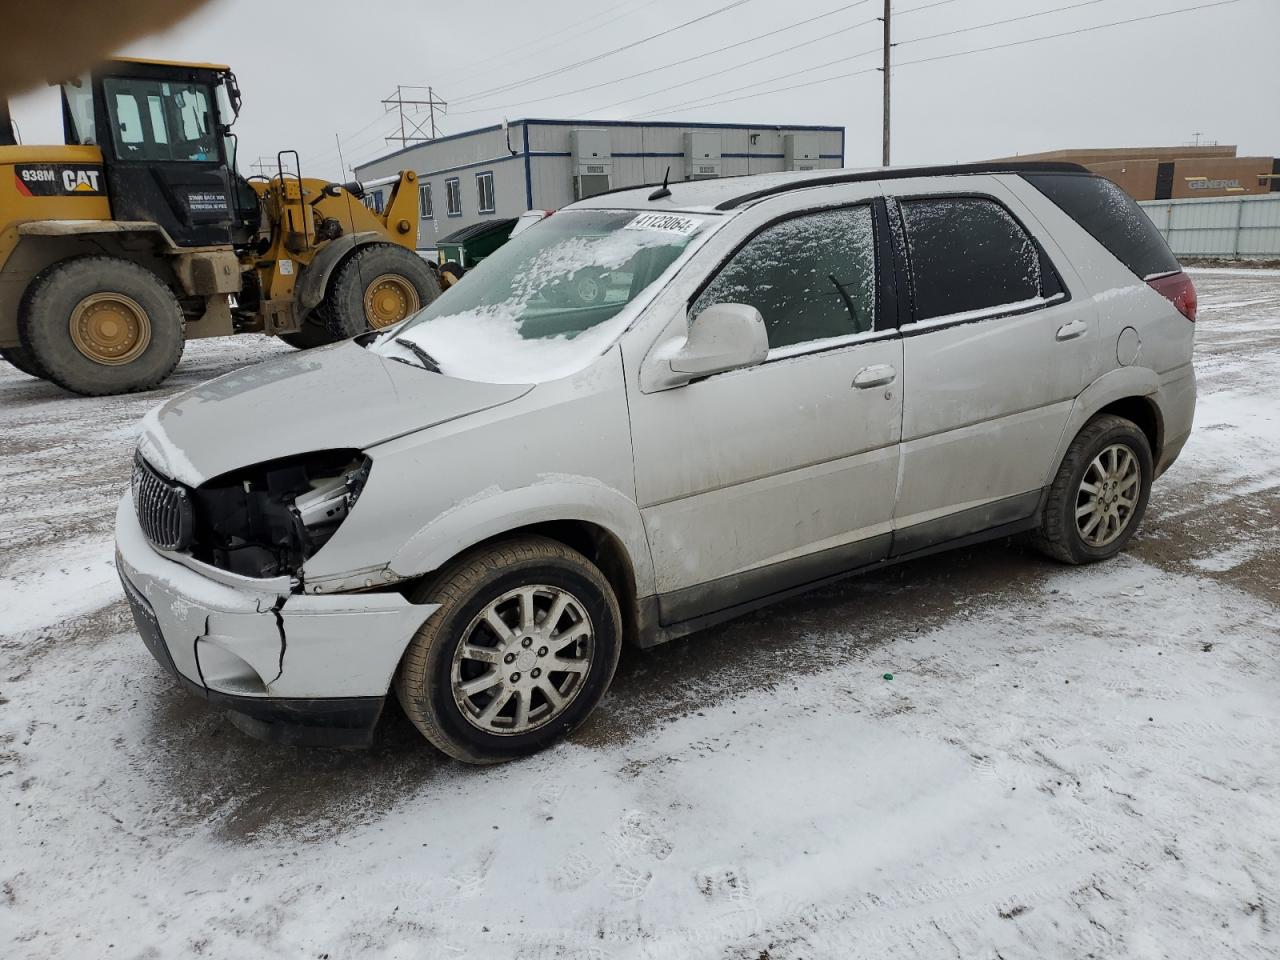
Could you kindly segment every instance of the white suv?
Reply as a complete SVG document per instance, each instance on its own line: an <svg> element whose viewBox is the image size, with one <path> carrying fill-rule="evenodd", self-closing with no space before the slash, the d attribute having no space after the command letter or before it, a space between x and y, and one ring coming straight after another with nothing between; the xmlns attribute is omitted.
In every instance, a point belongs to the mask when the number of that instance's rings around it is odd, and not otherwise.
<svg viewBox="0 0 1280 960"><path fill-rule="evenodd" d="M833 579L955 545L1027 530L1050 555L1070 564L1106 559L1125 547L1142 517L1151 482L1174 461L1192 429L1194 288L1146 217L1117 187L1072 165L1009 165L772 175L626 190L578 202L503 246L456 287L396 328L227 375L174 398L148 416L117 522L118 566L141 633L152 652L188 689L230 710L245 730L292 742L367 743L392 686L408 716L434 745L460 760L489 763L533 752L583 721L607 690L624 641L649 647ZM550 294L584 269L611 277L607 295L590 306Z"/></svg>

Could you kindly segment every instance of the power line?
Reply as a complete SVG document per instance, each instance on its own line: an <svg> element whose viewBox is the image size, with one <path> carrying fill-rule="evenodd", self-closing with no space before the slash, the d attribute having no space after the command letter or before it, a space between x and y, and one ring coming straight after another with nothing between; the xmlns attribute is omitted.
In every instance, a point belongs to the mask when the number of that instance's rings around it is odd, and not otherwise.
<svg viewBox="0 0 1280 960"><path fill-rule="evenodd" d="M896 63L895 68L955 58L1100 30L1238 3L1241 0L1217 0L1217 2L1200 4L1168 11L1121 20L979 48ZM825 78L706 103L697 102L687 109L697 109L725 104L823 84L878 71L881 68L867 68ZM683 105L656 110L634 116L650 116L655 113L680 112ZM738 89L746 89L754 84Z"/></svg>
<svg viewBox="0 0 1280 960"><path fill-rule="evenodd" d="M824 36L798 44L758 58L754 61L753 65L833 37L877 22L877 18L871 18L833 32ZM668 85L662 92L693 84L744 68L742 64L735 65L682 82ZM583 112L588 115L601 112L623 104L645 99L652 96L653 92L648 92ZM835 61L831 61L823 66L847 61L850 57L842 57ZM806 70L819 68L804 68ZM789 74L784 77L796 74Z"/></svg>
<svg viewBox="0 0 1280 960"><path fill-rule="evenodd" d="M623 0L576 23L550 31L537 37L526 39L507 48L496 52L484 60L472 63L473 72L462 78L464 81L482 71L485 66L501 62L508 65L515 61L509 60L509 55L518 51L543 44L547 41L579 29L594 21L602 20L619 9L630 5L630 0ZM590 32L600 25L581 32Z"/></svg>
<svg viewBox="0 0 1280 960"><path fill-rule="evenodd" d="M815 16L711 50L625 76L546 96L500 105L490 105L455 112L455 116L499 110L568 97L657 73L700 60L822 20L865 4L870 0L854 0L856 1ZM766 59L853 29L849 27L761 58ZM736 64L729 70L742 68L744 64ZM598 109L605 109L618 104L611 104ZM954 0L942 0L942 2L954 2ZM631 102L627 100L618 103Z"/></svg>
<svg viewBox="0 0 1280 960"><path fill-rule="evenodd" d="M871 67L818 80L810 81L783 87L715 101L709 103L691 102L691 105L679 105L630 116L624 119L636 119L662 113L682 112L686 109L697 109L742 101L777 93L786 92L880 71L880 67ZM877 53L881 49L877 47L869 53Z"/></svg>
<svg viewBox="0 0 1280 960"><path fill-rule="evenodd" d="M941 38L982 29L1014 23L1047 15L1099 4L1109 0L1081 0L1081 2L1071 4L1042 11L1035 12L988 23L959 28L924 37L914 38L899 42L894 46L899 46Z"/></svg>
<svg viewBox="0 0 1280 960"><path fill-rule="evenodd" d="M455 98L455 103L467 102L559 75L589 64L597 62L619 53L671 34L729 11L752 1L753 0L734 0L709 12L656 33L582 60L534 76L528 77L468 96Z"/></svg>
<svg viewBox="0 0 1280 960"><path fill-rule="evenodd" d="M842 57L795 71L677 104L671 107L646 112L636 116L645 116L696 105L701 101L730 93L736 93L753 87L791 78L843 63L851 62L883 50L881 45L868 50ZM1033 13L911 39L892 45L897 47L946 37L974 30L995 27L1100 3L1107 0L1084 0L1076 3ZM897 16L940 5L949 0L934 3L900 12ZM631 99L644 99L644 96Z"/></svg>
<svg viewBox="0 0 1280 960"><path fill-rule="evenodd" d="M878 45L855 54L841 57L822 63L733 88L710 94L667 107L647 111L624 118L629 120L677 110L682 108L713 104L702 104L701 101L731 93L735 93L755 87L811 73L835 65L848 62L881 52L881 46ZM857 71L861 73L870 71ZM795 89L790 87L783 89Z"/></svg>
<svg viewBox="0 0 1280 960"><path fill-rule="evenodd" d="M703 75L692 80L670 85L660 92L665 92L676 87L685 86L727 73L737 69L741 69L747 66L753 66L763 60L769 59L780 54L789 52L812 43L864 26L877 21L878 18L873 18L869 20L862 21L849 27L820 38L790 47L773 54L769 54L760 58L752 64L738 64L726 69ZM751 87L788 78L836 64L858 59L871 53L877 52L881 48L878 47L856 54L839 58L814 67L809 67L804 69L761 81L738 88L735 90L747 89ZM957 0L934 0L934 2L920 5L897 12L899 17L955 2ZM584 112L589 114L598 113L616 106L647 98L653 96L653 92L632 97ZM689 104L694 104L707 97L704 97L685 102ZM862 4L856 3L844 8L840 8L841 11ZM635 116L646 116L655 111L651 111ZM717 96L721 94L713 94L708 96ZM729 92L736 92L734 91L723 91L720 93ZM812 22L810 21L804 21L802 23ZM714 53L720 51L711 51ZM839 11L831 11L834 13ZM682 103L680 106L686 105ZM737 44L729 46L736 46Z"/></svg>
<svg viewBox="0 0 1280 960"><path fill-rule="evenodd" d="M992 45L971 50L933 56L904 62L896 66L903 66L936 61L1023 45L1044 40L1076 35L1106 28L1162 18L1170 16L1238 3L1242 0L1217 0L1217 2L1205 3L1168 11L1071 30L1048 35Z"/></svg>
<svg viewBox="0 0 1280 960"><path fill-rule="evenodd" d="M863 5L868 0L856 0L835 9L735 43L728 44L716 49L613 80L549 96L506 104L475 108L468 110L454 111L453 116L462 116L501 110L570 96L670 69L760 40L783 33ZM356 142L357 138L372 127L384 121L386 117L377 117L338 141L341 148L344 144L348 152L356 153L377 141L383 141L387 138L380 132ZM935 0L928 3L897 12L898 17L956 2L958 0ZM639 96L633 97L591 110L585 113L597 113L619 105L652 96L652 92ZM313 162L336 157L342 151L329 148L313 157ZM738 64L728 70L718 71L698 79L706 79L728 72L733 69L741 69L754 64ZM561 34L565 31L557 31L529 43L537 43ZM779 54L792 51L802 44L766 56L760 59L769 59ZM626 4L618 4L591 19L596 19ZM636 12L653 4L657 0L651 0L631 12ZM594 27L573 35L578 36L591 32L599 27ZM835 32L827 37L849 31L852 27ZM507 52L518 49L527 44L518 44ZM675 85L684 86L697 80ZM466 100L477 98L481 94L476 94ZM864 26L865 22L854 25L854 27ZM493 59L499 59L502 55L496 55Z"/></svg>

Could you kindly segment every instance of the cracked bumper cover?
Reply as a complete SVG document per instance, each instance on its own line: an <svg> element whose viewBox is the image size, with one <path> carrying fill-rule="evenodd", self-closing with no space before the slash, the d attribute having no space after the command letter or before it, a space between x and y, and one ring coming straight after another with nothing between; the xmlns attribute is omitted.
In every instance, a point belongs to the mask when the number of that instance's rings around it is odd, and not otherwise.
<svg viewBox="0 0 1280 960"><path fill-rule="evenodd" d="M395 670L412 635L438 605L414 605L397 593L283 595L248 577L234 586L209 578L155 551L146 540L137 521L130 494L124 495L118 508L116 522L117 565L140 633L153 656L190 691L232 711L238 727L263 738L296 743L367 744L379 716Z"/></svg>

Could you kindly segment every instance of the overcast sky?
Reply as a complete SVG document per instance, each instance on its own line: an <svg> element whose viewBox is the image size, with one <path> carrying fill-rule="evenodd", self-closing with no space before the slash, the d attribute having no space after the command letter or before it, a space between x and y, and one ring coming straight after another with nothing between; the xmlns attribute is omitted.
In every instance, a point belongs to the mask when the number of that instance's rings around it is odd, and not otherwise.
<svg viewBox="0 0 1280 960"><path fill-rule="evenodd" d="M832 124L847 126L847 166L879 164L881 109L879 0L742 0L732 9L613 55L540 79L535 78L659 33L725 6L733 0L557 0L432 3L395 0L348 2L214 0L201 12L167 34L157 35L124 51L138 56L228 62L238 75L245 102L238 125L242 171L260 155L296 147L306 175L338 178L337 133L348 167L392 149L383 137L399 124L379 103L401 84L431 85L450 105L440 125L447 134L523 117ZM1058 148L1182 144L1194 137L1239 145L1242 154L1280 155L1280 0L1243 0L1167 17L914 65L919 60L1200 5L1203 0L894 0L893 163L964 161ZM24 142L61 142L60 116L54 91L41 90L13 101ZM783 89L858 71L865 73L787 90ZM1020 22L964 30L1018 16Z"/></svg>

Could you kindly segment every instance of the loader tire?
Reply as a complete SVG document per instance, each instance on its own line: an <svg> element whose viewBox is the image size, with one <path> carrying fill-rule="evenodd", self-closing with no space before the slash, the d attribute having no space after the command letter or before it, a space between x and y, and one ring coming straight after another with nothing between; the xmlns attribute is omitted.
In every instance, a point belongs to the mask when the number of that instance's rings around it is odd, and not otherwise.
<svg viewBox="0 0 1280 960"><path fill-rule="evenodd" d="M279 338L289 345L301 350L309 349L335 342L334 338L321 314L323 307L317 307L303 323L297 332L279 334Z"/></svg>
<svg viewBox="0 0 1280 960"><path fill-rule="evenodd" d="M374 244L357 249L338 269L331 281L323 302L313 313L326 327L333 340L347 339L368 331L390 327L431 303L440 294L440 285L435 273L418 254L391 244Z"/></svg>
<svg viewBox="0 0 1280 960"><path fill-rule="evenodd" d="M141 391L156 387L174 371L182 355L185 343L184 315L174 294L153 272L127 260L106 256L83 256L59 262L38 276L25 296L18 320L20 344L38 369L56 384L81 395L98 396Z"/></svg>
<svg viewBox="0 0 1280 960"><path fill-rule="evenodd" d="M0 357L23 373L39 379L47 379L35 364L31 355L21 347L0 348Z"/></svg>

